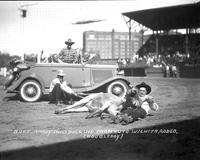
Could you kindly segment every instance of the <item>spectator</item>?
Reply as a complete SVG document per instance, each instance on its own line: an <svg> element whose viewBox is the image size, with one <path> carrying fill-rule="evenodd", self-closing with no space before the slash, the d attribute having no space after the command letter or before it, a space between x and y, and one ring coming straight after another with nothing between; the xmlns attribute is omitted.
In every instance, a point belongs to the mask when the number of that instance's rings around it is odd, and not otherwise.
<svg viewBox="0 0 200 160"><path fill-rule="evenodd" d="M177 77L177 69L175 65L172 65L172 69L173 77Z"/></svg>
<svg viewBox="0 0 200 160"><path fill-rule="evenodd" d="M169 65L169 73L170 77L173 77L172 65Z"/></svg>
<svg viewBox="0 0 200 160"><path fill-rule="evenodd" d="M169 65L167 63L166 68L166 77L169 77L170 73L169 72Z"/></svg>

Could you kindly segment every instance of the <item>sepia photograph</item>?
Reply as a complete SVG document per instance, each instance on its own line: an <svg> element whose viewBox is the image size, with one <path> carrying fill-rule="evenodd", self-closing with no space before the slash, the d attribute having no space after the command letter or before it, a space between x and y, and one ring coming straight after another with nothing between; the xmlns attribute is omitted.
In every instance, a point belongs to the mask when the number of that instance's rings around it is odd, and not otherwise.
<svg viewBox="0 0 200 160"><path fill-rule="evenodd" d="M63 160L67 159L80 160L200 160L200 142L200 0L88 0L72 1L0 1L0 128L0 160Z"/></svg>

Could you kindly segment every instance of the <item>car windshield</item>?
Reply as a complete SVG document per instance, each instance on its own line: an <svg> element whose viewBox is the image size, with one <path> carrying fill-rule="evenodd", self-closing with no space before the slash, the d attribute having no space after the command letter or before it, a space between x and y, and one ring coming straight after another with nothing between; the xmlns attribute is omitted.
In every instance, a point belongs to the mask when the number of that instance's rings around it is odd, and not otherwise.
<svg viewBox="0 0 200 160"><path fill-rule="evenodd" d="M71 63L76 64L97 64L97 62L99 59L100 58L99 55L95 54L88 55L84 55L78 54ZM41 63L66 63L68 62L64 62L61 56L60 58L58 54L51 54L53 55L49 55L49 56L44 58L40 57L40 62L39 61L38 59L37 62Z"/></svg>

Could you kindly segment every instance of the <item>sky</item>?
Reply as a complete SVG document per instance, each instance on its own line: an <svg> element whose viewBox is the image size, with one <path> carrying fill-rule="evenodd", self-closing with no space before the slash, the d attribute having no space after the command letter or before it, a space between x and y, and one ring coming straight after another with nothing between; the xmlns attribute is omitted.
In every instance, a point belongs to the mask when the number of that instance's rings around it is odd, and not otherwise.
<svg viewBox="0 0 200 160"><path fill-rule="evenodd" d="M59 53L61 49L65 47L65 41L70 37L75 43L72 48L82 48L83 34L84 31L112 31L112 29L121 32L128 32L127 26L122 15L123 12L133 11L147 9L161 7L176 5L191 3L195 3L195 0L131 0L127 1L123 0L117 0L105 1L0 1L0 52L7 52L11 55L23 55L23 53L29 54L41 52L42 49L45 54L50 54ZM87 20L92 20L95 19L105 20L103 21L89 24L75 25L71 24L78 21ZM27 10L27 17L22 19L19 8L22 8L23 4Z"/></svg>

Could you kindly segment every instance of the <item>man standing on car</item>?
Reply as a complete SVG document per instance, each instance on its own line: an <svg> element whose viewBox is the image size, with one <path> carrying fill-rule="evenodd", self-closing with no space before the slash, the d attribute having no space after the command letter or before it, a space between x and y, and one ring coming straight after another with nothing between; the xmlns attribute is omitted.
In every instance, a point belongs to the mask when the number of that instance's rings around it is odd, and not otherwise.
<svg viewBox="0 0 200 160"><path fill-rule="evenodd" d="M77 59L77 55L76 50L72 49L71 46L75 43L72 41L73 40L69 38L68 41L65 41L65 44L68 46L64 48L60 51L59 56L59 57L63 62L68 63L74 63Z"/></svg>
<svg viewBox="0 0 200 160"><path fill-rule="evenodd" d="M60 104L62 100L65 103L72 102L73 98L73 97L77 95L70 87L69 84L68 85L66 81L64 81L64 75L63 70L58 70L57 77L54 79L52 81L50 85L50 102L55 102L56 105Z"/></svg>

